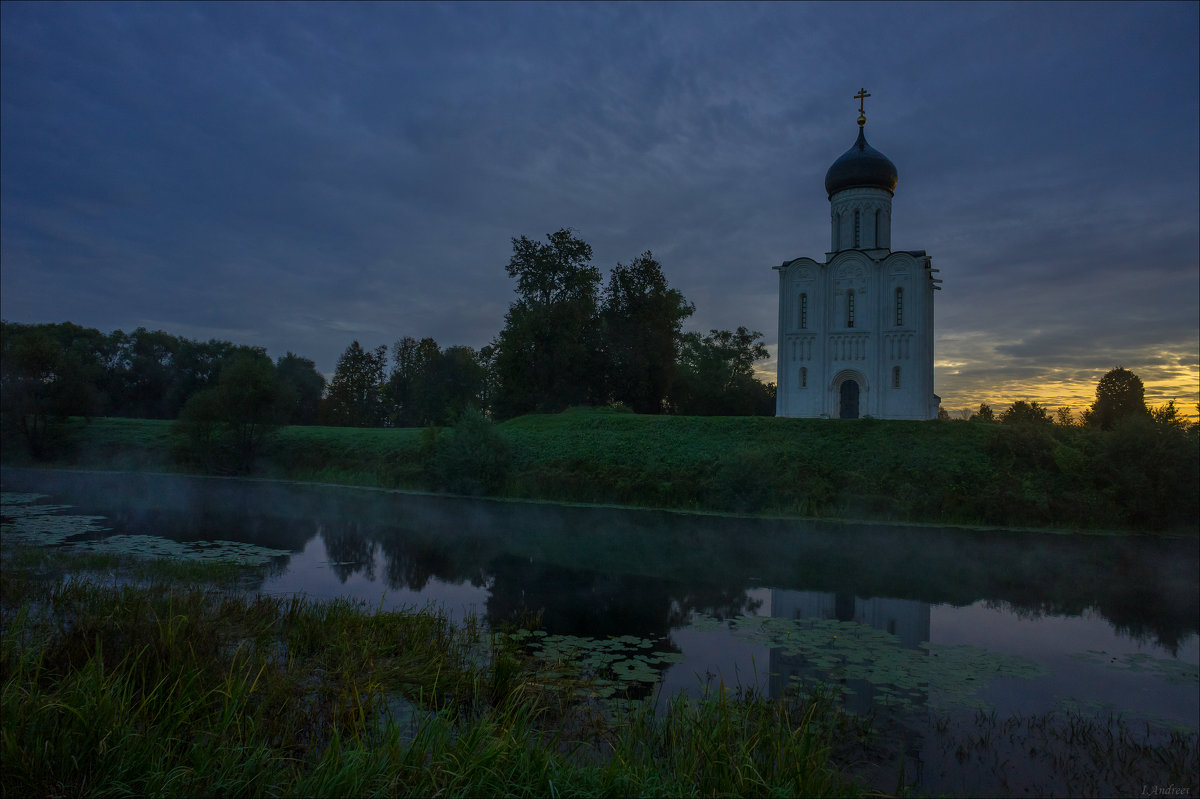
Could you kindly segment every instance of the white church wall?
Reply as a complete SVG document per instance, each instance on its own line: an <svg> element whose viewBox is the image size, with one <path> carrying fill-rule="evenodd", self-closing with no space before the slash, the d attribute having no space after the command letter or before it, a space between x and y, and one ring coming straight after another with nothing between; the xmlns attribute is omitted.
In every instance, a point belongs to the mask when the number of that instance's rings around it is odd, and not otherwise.
<svg viewBox="0 0 1200 799"><path fill-rule="evenodd" d="M927 419L936 414L936 405L932 405L932 288L927 271L929 258L901 252L847 250L834 254L825 265L804 257L780 267L780 345L777 376L777 414L781 416L837 418L840 414L840 383L853 378L859 385L859 414L880 418ZM849 325L849 292L854 291L854 326ZM902 291L897 325L896 288ZM900 369L897 387L895 368Z"/></svg>
<svg viewBox="0 0 1200 799"><path fill-rule="evenodd" d="M777 415L839 418L842 407L841 385L852 379L858 386L858 415L897 419L927 419L937 415L933 393L933 287L927 255L890 249L893 193L896 173L872 175L868 166L867 179L879 182L842 188L830 196L831 247L823 262L801 257L777 267L780 271Z"/></svg>
<svg viewBox="0 0 1200 799"><path fill-rule="evenodd" d="M838 192L831 200L831 248L834 252L849 249L869 249L890 247L891 210L892 196L887 190L868 188L852 188ZM858 237L856 241L856 212Z"/></svg>

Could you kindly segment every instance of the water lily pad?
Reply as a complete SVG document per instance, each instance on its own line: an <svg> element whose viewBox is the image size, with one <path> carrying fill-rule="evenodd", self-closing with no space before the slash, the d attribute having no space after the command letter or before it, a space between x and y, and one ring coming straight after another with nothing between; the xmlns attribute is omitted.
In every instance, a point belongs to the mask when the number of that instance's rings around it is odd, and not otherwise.
<svg viewBox="0 0 1200 799"><path fill-rule="evenodd" d="M1101 650L1089 650L1071 656L1077 659L1101 663L1111 668L1151 674L1169 683L1179 685L1200 685L1200 666L1175 659L1155 657L1147 653L1140 652L1116 656Z"/></svg>
<svg viewBox="0 0 1200 799"><path fill-rule="evenodd" d="M117 554L135 557L154 557L239 563L250 565L264 565L276 557L289 554L287 550L276 550L243 542L223 541L178 542L158 536L118 534L104 535L112 530L101 523L106 517L66 513L70 505L34 504L45 495L5 492L0 495L0 500L4 521L0 529L5 541L38 546L53 546L75 550Z"/></svg>
<svg viewBox="0 0 1200 799"><path fill-rule="evenodd" d="M878 700L904 707L916 707L923 704L953 704L970 707L983 707L976 695L987 682L998 677L1033 678L1047 673L1044 668L1029 660L969 646L941 647L926 642L917 648L902 647L897 636L858 622L807 618L798 619L742 616L733 620L729 628L739 636L776 648L808 675L798 682L814 681L841 685L843 681L866 684ZM712 619L695 613L695 629L711 627ZM1133 666L1144 667L1140 661Z"/></svg>

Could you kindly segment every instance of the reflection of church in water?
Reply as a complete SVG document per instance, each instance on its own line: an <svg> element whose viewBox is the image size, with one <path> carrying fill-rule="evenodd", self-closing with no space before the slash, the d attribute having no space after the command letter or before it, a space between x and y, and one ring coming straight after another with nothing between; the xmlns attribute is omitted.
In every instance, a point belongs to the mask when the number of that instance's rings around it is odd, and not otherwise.
<svg viewBox="0 0 1200 799"><path fill-rule="evenodd" d="M864 599L849 594L771 589L771 615L776 618L794 619L821 619L853 622L897 636L900 648L918 649L920 644L930 640L930 603L913 600L875 597ZM784 654L779 648L771 648L769 671L769 694L774 697L781 696L790 684L790 677L811 678L818 676L811 672L803 657ZM855 693L846 704L852 709L864 711L871 709L872 687L861 680L853 680Z"/></svg>
<svg viewBox="0 0 1200 799"><path fill-rule="evenodd" d="M774 267L779 273L779 296L776 416L787 417L922 419L936 418L940 399L934 394L934 290L940 286L925 250L891 250L892 198L899 179L893 162L866 143L863 98L870 96L862 89L855 97L860 100L857 142L831 165L824 179L831 212L831 246L823 262L801 257Z"/></svg>

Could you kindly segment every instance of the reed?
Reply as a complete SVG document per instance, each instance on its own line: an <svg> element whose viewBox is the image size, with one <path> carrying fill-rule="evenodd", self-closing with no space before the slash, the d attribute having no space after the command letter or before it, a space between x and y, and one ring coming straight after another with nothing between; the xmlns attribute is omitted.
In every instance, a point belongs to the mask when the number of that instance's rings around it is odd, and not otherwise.
<svg viewBox="0 0 1200 799"><path fill-rule="evenodd" d="M387 613L348 601L321 602L240 594L171 576L128 582L82 576L80 564L65 562L67 576L38 571L40 561L23 553L15 560L34 569L17 573L6 558L0 645L0 790L5 795L511 795L850 795L861 790L833 767L821 722L833 709L723 694L696 701L672 700L658 716L649 703L607 712L542 678L509 637L493 636L475 621L458 626L430 608Z"/></svg>

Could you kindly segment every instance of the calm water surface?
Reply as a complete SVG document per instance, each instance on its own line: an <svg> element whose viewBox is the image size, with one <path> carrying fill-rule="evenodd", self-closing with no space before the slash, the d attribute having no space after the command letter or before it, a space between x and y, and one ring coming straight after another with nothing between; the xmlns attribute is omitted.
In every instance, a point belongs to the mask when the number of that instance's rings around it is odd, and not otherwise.
<svg viewBox="0 0 1200 799"><path fill-rule="evenodd" d="M177 541L227 539L287 550L258 589L268 594L350 598L385 608L437 605L456 618L475 613L495 626L536 613L548 637L569 635L601 640L631 635L661 659L649 658L660 691L696 693L721 681L779 694L794 683L821 680L841 685L850 708L931 709L960 720L982 708L1002 717L1068 708L1120 716L1159 728L1196 730L1200 716L1198 632L1200 628L1200 541L769 520L438 497L338 487L205 478L5 469L3 490L41 492L83 514L103 515L114 532L160 535ZM929 753L923 787L934 790L980 789Z"/></svg>

